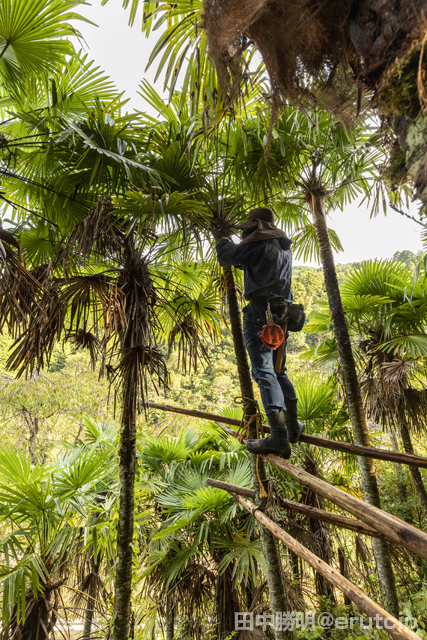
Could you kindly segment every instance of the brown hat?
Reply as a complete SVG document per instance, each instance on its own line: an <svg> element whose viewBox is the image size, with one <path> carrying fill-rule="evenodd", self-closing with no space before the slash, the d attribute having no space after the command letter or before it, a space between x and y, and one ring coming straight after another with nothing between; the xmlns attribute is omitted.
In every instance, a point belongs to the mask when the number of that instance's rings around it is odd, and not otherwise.
<svg viewBox="0 0 427 640"><path fill-rule="evenodd" d="M240 229L245 229L258 226L258 220L262 220L269 223L274 224L275 217L274 213L271 208L265 207L260 207L251 210L248 215L247 221L243 223L235 226Z"/></svg>
<svg viewBox="0 0 427 640"><path fill-rule="evenodd" d="M274 222L275 216L273 210L267 207L261 207L253 209L249 212L247 221L239 225L235 227L244 230L249 229L254 230L248 235L242 239L242 243L252 242L282 237L287 238L287 234L275 226ZM289 239L289 247L291 243Z"/></svg>

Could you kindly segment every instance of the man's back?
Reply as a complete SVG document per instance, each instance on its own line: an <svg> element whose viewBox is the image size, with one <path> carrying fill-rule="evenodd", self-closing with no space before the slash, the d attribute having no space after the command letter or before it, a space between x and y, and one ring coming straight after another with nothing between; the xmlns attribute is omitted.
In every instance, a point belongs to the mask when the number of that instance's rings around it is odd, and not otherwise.
<svg viewBox="0 0 427 640"><path fill-rule="evenodd" d="M291 241L285 237L281 237L236 245L226 239L218 243L217 248L218 260L221 266L236 266L244 270L244 295L247 300L266 298L272 296L283 296L290 300L291 292L292 262Z"/></svg>

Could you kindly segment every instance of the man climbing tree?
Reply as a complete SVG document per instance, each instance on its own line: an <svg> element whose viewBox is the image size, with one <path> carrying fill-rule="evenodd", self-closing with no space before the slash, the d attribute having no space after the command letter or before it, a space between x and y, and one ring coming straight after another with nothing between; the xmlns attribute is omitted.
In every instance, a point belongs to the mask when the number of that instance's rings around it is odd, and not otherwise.
<svg viewBox="0 0 427 640"><path fill-rule="evenodd" d="M252 367L252 375L258 384L271 432L270 437L261 440L251 439L247 441L246 447L251 453L262 454L275 453L289 459L291 453L290 443L297 443L305 427L297 418L297 400L294 388L286 373L286 325L283 347L276 350L280 343L269 342L262 334L262 329L266 322L266 314L271 312L278 322L283 318L287 305L286 301L292 300L291 284L292 266L291 241L284 232L274 225L274 212L266 206L250 210L247 221L236 227L243 230L241 243L237 245L227 238L221 238L216 246L218 260L221 266L236 266L244 270L244 295L249 304L243 309L244 317L244 339Z"/></svg>

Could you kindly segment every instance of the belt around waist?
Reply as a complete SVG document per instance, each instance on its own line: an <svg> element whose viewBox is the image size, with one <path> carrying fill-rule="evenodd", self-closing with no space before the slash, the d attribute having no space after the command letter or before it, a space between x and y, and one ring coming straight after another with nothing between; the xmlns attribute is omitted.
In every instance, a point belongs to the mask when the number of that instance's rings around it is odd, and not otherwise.
<svg viewBox="0 0 427 640"><path fill-rule="evenodd" d="M262 305L266 307L267 307L268 302L270 302L271 306L277 306L282 305L287 303L288 301L282 298L281 300L275 300L273 295L272 297L268 297L252 298L248 301L248 303L252 303L256 305Z"/></svg>

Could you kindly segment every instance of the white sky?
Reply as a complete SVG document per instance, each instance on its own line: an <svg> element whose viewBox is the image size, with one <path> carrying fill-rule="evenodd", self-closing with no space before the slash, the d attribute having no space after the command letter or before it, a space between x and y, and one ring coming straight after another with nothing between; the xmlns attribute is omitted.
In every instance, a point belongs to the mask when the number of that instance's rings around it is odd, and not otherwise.
<svg viewBox="0 0 427 640"><path fill-rule="evenodd" d="M148 40L141 32L141 10L132 29L128 25L129 10L123 10L121 0L111 0L102 8L100 0L93 0L90 6L79 6L79 12L99 26L95 28L82 22L77 25L85 40L83 47L95 61L112 79L120 90L126 90L126 96L130 98L132 107L148 111L141 97L137 95L138 87L143 77L153 85L156 63L145 73L145 69L151 51L161 32L153 32ZM382 214L371 220L366 206L358 208L355 202L343 212L337 212L330 217L329 224L338 234L345 250L336 256L336 262L341 263L354 262L372 258L391 258L395 252L408 249L416 253L422 248L420 237L421 227L414 222L389 209L386 218ZM159 93L163 90L161 75L154 86ZM415 215L418 207L412 206L411 213Z"/></svg>

